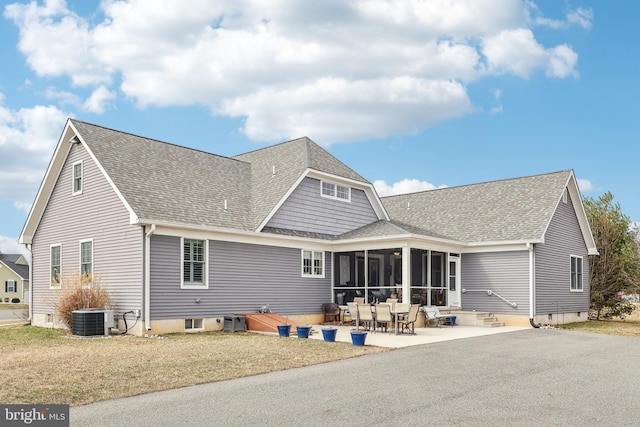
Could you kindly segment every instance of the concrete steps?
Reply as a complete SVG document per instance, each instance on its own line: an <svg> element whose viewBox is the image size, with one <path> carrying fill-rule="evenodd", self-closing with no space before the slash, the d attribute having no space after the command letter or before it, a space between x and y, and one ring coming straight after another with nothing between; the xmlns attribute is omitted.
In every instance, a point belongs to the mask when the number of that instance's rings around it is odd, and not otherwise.
<svg viewBox="0 0 640 427"><path fill-rule="evenodd" d="M499 327L504 326L504 322L498 320L496 316L489 312L464 311L452 309L453 310L439 310L444 314L455 314L457 317L456 324L473 326L494 327Z"/></svg>
<svg viewBox="0 0 640 427"><path fill-rule="evenodd" d="M476 317L481 326L488 327L499 327L504 326L504 322L498 321L498 319L493 315L489 313L488 312L485 316L484 314Z"/></svg>

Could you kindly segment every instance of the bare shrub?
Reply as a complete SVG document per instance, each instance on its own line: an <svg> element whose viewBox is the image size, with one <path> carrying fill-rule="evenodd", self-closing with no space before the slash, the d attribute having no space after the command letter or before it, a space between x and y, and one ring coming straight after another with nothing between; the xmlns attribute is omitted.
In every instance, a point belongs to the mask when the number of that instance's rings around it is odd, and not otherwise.
<svg viewBox="0 0 640 427"><path fill-rule="evenodd" d="M94 274L76 274L70 277L62 277L61 286L57 293L57 299L54 303L54 307L59 320L60 320L70 329L72 329L72 312L76 310L87 308L103 308L108 309L112 308L112 304L110 296L106 288L102 286L100 275Z"/></svg>

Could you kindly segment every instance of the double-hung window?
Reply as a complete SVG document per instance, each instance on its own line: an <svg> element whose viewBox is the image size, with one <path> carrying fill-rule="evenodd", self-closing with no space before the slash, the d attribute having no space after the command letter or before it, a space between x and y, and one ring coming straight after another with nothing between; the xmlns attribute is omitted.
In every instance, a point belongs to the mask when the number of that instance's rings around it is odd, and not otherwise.
<svg viewBox="0 0 640 427"><path fill-rule="evenodd" d="M302 250L302 276L311 277L324 277L324 251L320 251Z"/></svg>
<svg viewBox="0 0 640 427"><path fill-rule="evenodd" d="M184 238L182 242L182 287L207 287L206 272L207 241L194 239L188 239Z"/></svg>
<svg viewBox="0 0 640 427"><path fill-rule="evenodd" d="M83 165L82 161L73 164L73 194L78 194L82 193L83 185Z"/></svg>
<svg viewBox="0 0 640 427"><path fill-rule="evenodd" d="M321 184L321 195L324 197L334 198L346 201L350 201L350 187L344 186L330 182L322 181Z"/></svg>
<svg viewBox="0 0 640 427"><path fill-rule="evenodd" d="M13 293L17 292L17 282L14 280L7 280L5 283L5 292L10 293L10 292Z"/></svg>
<svg viewBox="0 0 640 427"><path fill-rule="evenodd" d="M85 276L91 276L93 273L93 240L85 240L80 242L80 269L81 275Z"/></svg>
<svg viewBox="0 0 640 427"><path fill-rule="evenodd" d="M570 260L571 266L570 277L570 291L583 291L583 258L581 257L571 255Z"/></svg>
<svg viewBox="0 0 640 427"><path fill-rule="evenodd" d="M50 245L50 287L55 288L60 287L61 258L61 244L55 245Z"/></svg>

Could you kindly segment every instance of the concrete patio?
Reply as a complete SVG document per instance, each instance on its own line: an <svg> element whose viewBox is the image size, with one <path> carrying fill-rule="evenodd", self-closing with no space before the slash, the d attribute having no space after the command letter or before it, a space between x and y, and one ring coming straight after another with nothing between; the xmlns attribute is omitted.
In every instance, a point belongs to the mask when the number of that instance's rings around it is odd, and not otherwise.
<svg viewBox="0 0 640 427"><path fill-rule="evenodd" d="M415 327L415 335L407 334L396 335L392 332L384 332L378 329L376 332L368 331L364 345L398 348L466 338L498 334L523 330L532 328L512 326L492 327L470 326L457 325L453 327L448 326L436 327ZM350 332L354 327L350 325L312 325L312 332L309 338L314 339L323 340L322 328L330 327L334 327L338 329L335 341L352 343Z"/></svg>

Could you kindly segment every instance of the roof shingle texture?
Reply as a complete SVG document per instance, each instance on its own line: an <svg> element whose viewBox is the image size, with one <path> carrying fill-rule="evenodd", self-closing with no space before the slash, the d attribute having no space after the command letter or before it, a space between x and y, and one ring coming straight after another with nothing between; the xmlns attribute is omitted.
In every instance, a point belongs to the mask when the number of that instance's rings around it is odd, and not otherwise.
<svg viewBox="0 0 640 427"><path fill-rule="evenodd" d="M442 237L466 243L537 240L542 238L572 172L568 170L554 173L433 190L410 194L386 197L381 199L393 222L401 226L415 227L428 235L437 229L437 237Z"/></svg>
<svg viewBox="0 0 640 427"><path fill-rule="evenodd" d="M368 182L333 156L306 137L229 158L109 129L75 120L71 122L138 217L144 220L210 227L227 228L250 231L255 230L290 189L303 172L308 168L363 182Z"/></svg>
<svg viewBox="0 0 640 427"><path fill-rule="evenodd" d="M0 253L0 261L6 265L10 268L23 279L29 279L29 265L25 264L15 264L21 258L21 254L4 254Z"/></svg>

